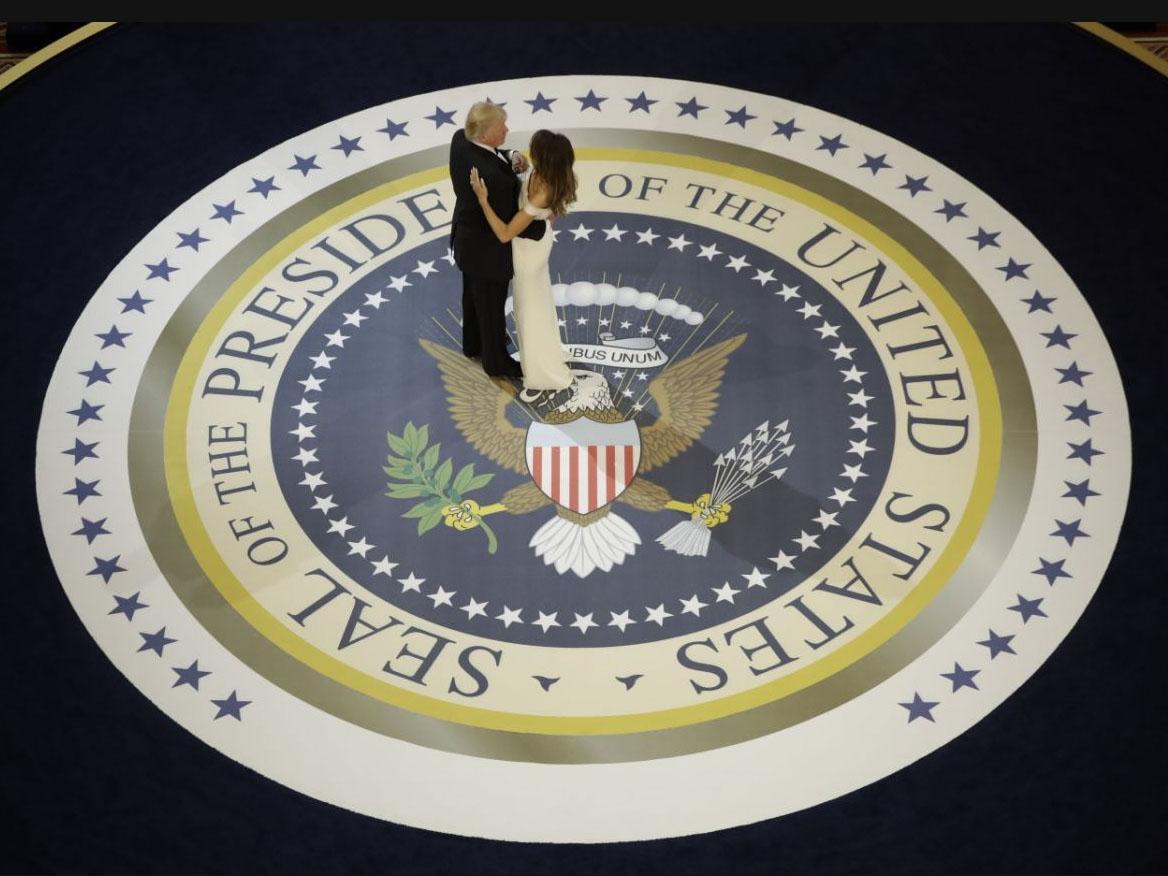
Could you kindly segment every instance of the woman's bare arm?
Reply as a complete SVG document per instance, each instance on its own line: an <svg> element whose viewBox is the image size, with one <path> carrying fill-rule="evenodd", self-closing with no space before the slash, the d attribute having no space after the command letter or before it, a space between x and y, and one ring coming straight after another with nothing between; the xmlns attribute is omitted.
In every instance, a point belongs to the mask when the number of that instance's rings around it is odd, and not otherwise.
<svg viewBox="0 0 1168 876"><path fill-rule="evenodd" d="M534 218L524 210L518 210L509 223L504 223L491 206L488 200L488 191L476 168L472 167L470 175L471 185L482 209L491 228L500 242L507 243L519 235L530 225ZM538 207L544 206L538 202L537 197L543 195L542 190L537 190L534 194L529 189L529 199L532 204Z"/></svg>

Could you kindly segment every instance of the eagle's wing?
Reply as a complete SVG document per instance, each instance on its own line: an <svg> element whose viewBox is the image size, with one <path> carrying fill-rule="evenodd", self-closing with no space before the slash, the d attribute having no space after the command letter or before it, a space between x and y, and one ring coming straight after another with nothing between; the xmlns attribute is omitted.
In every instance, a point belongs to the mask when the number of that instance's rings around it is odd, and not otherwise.
<svg viewBox="0 0 1168 876"><path fill-rule="evenodd" d="M508 382L491 380L478 365L450 347L421 338L418 343L437 361L448 395L449 411L457 427L470 444L501 467L520 473L527 473L525 454L525 432L506 419L506 407L516 396L515 390Z"/></svg>
<svg viewBox="0 0 1168 876"><path fill-rule="evenodd" d="M703 432L709 424L716 410L718 393L729 356L745 339L746 334L739 334L693 354L681 361L669 366L649 384L648 391L657 403L660 415L653 424L641 430L642 453L640 469L643 473L664 464L687 449Z"/></svg>

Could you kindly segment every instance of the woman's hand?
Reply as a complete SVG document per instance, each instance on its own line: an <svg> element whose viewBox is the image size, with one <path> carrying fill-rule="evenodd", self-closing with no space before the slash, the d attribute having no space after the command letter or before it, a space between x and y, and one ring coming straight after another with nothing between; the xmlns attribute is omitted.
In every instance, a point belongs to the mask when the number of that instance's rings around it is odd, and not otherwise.
<svg viewBox="0 0 1168 876"><path fill-rule="evenodd" d="M472 167L470 173L470 184L480 204L485 203L488 197L488 191L486 185L481 178L476 167Z"/></svg>

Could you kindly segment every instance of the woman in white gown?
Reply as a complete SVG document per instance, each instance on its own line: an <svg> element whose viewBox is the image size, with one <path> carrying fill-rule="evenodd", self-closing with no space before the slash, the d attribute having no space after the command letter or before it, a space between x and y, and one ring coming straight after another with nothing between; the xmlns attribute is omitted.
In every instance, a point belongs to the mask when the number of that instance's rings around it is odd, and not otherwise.
<svg viewBox="0 0 1168 876"><path fill-rule="evenodd" d="M576 198L577 180L573 170L574 150L566 136L546 130L533 133L530 145L531 166L522 183L518 211L509 223L503 223L487 201L488 191L475 169L471 169L471 184L492 229L502 243L511 242L514 273L513 300L524 388L519 396L526 402L535 402L545 391L550 394L569 388L573 382L573 376L565 361L550 283L549 259L552 242L550 226L554 218L564 215ZM535 241L517 237L534 219L546 219L550 227L541 240Z"/></svg>

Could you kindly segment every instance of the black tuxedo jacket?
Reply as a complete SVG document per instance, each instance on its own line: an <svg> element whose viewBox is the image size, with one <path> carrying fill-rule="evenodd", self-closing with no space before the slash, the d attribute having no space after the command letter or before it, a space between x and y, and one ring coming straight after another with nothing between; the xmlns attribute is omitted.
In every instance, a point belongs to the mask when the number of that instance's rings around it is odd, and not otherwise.
<svg viewBox="0 0 1168 876"><path fill-rule="evenodd" d="M509 223L517 211L521 184L508 163L467 139L461 128L452 136L449 159L449 170L456 198L451 231L451 245L456 263L464 274L485 279L508 280L513 276L511 245L500 243L490 227L469 182L471 168L475 166L488 189L488 201L503 223ZM520 236L535 240L541 239L546 229L546 222L535 219Z"/></svg>

